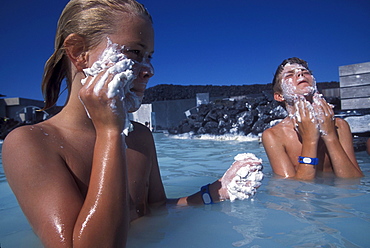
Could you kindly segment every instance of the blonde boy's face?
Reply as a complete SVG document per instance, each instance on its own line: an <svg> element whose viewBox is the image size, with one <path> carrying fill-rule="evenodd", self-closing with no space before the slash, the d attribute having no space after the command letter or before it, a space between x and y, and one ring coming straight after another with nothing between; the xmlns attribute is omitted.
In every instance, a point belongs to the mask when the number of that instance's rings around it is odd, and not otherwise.
<svg viewBox="0 0 370 248"><path fill-rule="evenodd" d="M134 16L124 13L122 19L121 24L118 29L114 34L108 35L112 42L120 46L124 46L127 50L122 51L127 57L135 62L133 69L136 77L133 82L133 86L130 90L136 94L142 101L144 93L150 78L154 75L154 70L151 63L151 58L154 51L154 31L151 22L146 18L138 16ZM90 54L89 67L96 61L97 61L107 45L107 41L105 38L96 48L92 50Z"/></svg>

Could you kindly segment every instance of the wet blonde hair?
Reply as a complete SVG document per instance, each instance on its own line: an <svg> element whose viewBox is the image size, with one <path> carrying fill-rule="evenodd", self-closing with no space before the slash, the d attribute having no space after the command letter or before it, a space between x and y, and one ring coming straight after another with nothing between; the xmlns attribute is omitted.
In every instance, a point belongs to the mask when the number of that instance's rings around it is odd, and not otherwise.
<svg viewBox="0 0 370 248"><path fill-rule="evenodd" d="M84 38L85 42L84 52L97 46L107 35L115 33L118 24L122 17L121 13L128 13L135 15L146 17L152 22L152 18L143 5L133 0L71 0L64 9L60 17L58 22L55 40L55 48L54 52L45 64L44 73L42 81L42 92L44 97L45 103L44 109L47 109L55 105L58 99L63 79L66 79L68 94L68 99L70 94L72 79L70 64L68 57L65 52L64 45L64 41L69 35L74 33L79 35Z"/></svg>

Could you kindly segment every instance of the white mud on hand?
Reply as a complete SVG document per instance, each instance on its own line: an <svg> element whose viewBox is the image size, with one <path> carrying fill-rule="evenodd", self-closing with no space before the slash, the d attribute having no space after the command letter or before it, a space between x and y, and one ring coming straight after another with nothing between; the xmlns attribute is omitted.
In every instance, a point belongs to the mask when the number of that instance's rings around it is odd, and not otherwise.
<svg viewBox="0 0 370 248"><path fill-rule="evenodd" d="M220 192L226 192L227 192L225 196L223 193L221 193L220 199L228 199L232 202L236 200L244 200L254 196L257 191L257 189L261 184L263 178L262 167L262 160L258 158L252 153L242 153L234 157L234 162L221 179L221 183L222 187Z"/></svg>
<svg viewBox="0 0 370 248"><path fill-rule="evenodd" d="M317 127L316 127L320 132L322 136L323 136L327 135L327 131L322 129L321 126L324 122L324 116L328 116L321 109L321 108L316 107L322 105L322 101L329 105L329 106L332 110L335 107L331 104L327 103L325 99L322 94L315 92L312 97L313 101L312 103L311 103L302 96L298 95L297 94L297 99L301 99L301 102L298 101L294 102L294 111L290 110L289 114L291 118L294 118L296 122L295 129L298 133L298 125L302 120L302 116L300 116L300 111L304 113L304 112L305 107L308 111L310 120L314 123L315 123L317 119ZM334 111L332 114L334 119Z"/></svg>
<svg viewBox="0 0 370 248"><path fill-rule="evenodd" d="M122 53L124 46L112 43L108 37L107 39L107 46L100 57L98 61L94 62L92 66L83 70L86 76L81 82L84 86L88 76L94 77L90 82L90 85L96 79L97 75L103 71L105 71L104 75L99 80L94 87L94 92L97 96L102 89L109 75L110 74L114 75L112 80L108 84L107 97L112 100L110 106L113 112L116 108L115 97L119 97L123 104L126 111L126 120L123 132L126 136L132 129L132 125L129 119L128 113L136 110L141 106L141 101L135 93L130 90L133 88L133 81L136 77L132 68L134 61L128 58ZM90 116L87 110L86 111L89 117Z"/></svg>

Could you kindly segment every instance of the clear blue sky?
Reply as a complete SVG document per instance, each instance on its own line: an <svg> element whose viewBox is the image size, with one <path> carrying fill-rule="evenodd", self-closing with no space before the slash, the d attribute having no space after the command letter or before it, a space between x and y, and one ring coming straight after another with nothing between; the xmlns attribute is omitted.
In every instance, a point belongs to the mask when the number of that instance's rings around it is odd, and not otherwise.
<svg viewBox="0 0 370 248"><path fill-rule="evenodd" d="M331 81L339 81L338 67L343 65L370 62L370 0L306 0L296 1L274 0L223 0L138 0L146 6L153 17L156 36L155 52L153 62L155 69L155 75L151 80L149 87L159 84L200 85L228 85L261 84L269 83L278 64L285 58L296 56L307 60L318 82ZM0 80L0 93L12 97L16 96L42 100L40 85L44 64L52 52L57 20L67 0L4 0L0 10L0 45L1 49Z"/></svg>

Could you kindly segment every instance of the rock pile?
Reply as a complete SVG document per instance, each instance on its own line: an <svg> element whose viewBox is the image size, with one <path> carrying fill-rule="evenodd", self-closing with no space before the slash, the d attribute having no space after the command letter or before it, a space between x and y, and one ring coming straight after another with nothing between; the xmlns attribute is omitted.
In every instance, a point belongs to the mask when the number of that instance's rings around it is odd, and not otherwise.
<svg viewBox="0 0 370 248"><path fill-rule="evenodd" d="M191 114L188 118L183 120L178 126L168 131L171 134L179 134L191 132L195 134L211 134L215 135L232 134L238 134L247 135L251 133L257 135L273 125L276 120L281 120L287 116L286 110L277 102L272 99L270 91L269 92L256 97L248 97L237 100L218 100L207 104L203 104L198 107L197 113Z"/></svg>
<svg viewBox="0 0 370 248"><path fill-rule="evenodd" d="M209 97L212 98L216 97L221 98L227 98L232 96L236 96L256 94L273 89L272 88L272 84L271 83L267 84L239 85L222 85L224 86L216 85L184 85L162 84L151 87L146 89L143 101L144 105L150 103L157 101L175 100L184 99L193 99L197 93L209 93ZM338 88L339 86L339 82L331 81L333 82L318 82L317 86L320 93L323 89Z"/></svg>

